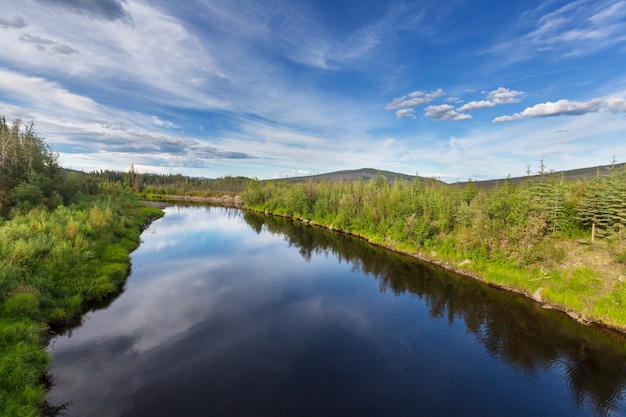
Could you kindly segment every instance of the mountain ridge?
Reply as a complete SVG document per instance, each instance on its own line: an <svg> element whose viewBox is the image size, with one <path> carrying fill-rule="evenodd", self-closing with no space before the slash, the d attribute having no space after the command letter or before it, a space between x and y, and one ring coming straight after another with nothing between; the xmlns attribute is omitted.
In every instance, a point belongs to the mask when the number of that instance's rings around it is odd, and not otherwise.
<svg viewBox="0 0 626 417"><path fill-rule="evenodd" d="M621 163L558 171L547 171L542 174L536 174L524 176L492 179L475 181L471 180L465 181L458 181L454 183L446 183L435 177L430 178L387 171L370 168L364 168L349 170L340 170L327 173L278 179L266 180L267 181L284 181L291 182L314 181L352 181L376 179L380 176L390 181L394 181L401 180L410 182L417 178L421 180L432 180L451 185L458 185L473 184L478 187L483 188L488 188L507 181L514 184L521 182L525 180L545 176L562 175L567 180L587 180L596 176L609 173L611 169L619 170L626 169L626 163Z"/></svg>

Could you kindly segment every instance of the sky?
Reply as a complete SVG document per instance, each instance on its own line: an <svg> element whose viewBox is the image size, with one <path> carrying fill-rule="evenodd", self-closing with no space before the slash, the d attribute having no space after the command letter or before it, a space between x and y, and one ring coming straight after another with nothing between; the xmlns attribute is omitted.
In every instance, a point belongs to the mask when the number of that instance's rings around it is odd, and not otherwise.
<svg viewBox="0 0 626 417"><path fill-rule="evenodd" d="M626 0L523 0L512 2L497 0L425 0L419 1L371 0L1 0L0 5L0 113L9 123L17 118L35 123L36 130L56 151L63 166L88 172L103 169L126 171L133 165L138 172L171 173L210 178L240 175L262 179L291 177L365 167L439 179L448 182L522 176L538 172L541 160L548 170L560 171L626 161Z"/></svg>

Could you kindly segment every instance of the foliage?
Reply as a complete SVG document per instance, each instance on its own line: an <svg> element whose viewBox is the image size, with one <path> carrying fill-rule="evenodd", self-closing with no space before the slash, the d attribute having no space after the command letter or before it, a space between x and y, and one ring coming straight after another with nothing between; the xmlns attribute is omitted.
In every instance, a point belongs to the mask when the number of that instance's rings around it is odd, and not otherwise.
<svg viewBox="0 0 626 417"><path fill-rule="evenodd" d="M0 117L0 216L9 217L11 210L18 212L23 212L40 205L52 209L61 204L70 204L74 199L83 195L92 195L97 193L99 187L94 177L89 177L83 173L68 171L61 168L58 162L58 156L44 140L35 132L34 123L24 124L20 119L16 119L10 127L4 117Z"/></svg>
<svg viewBox="0 0 626 417"><path fill-rule="evenodd" d="M136 192L159 195L188 195L211 196L226 194L239 193L244 191L247 185L249 178L239 176L235 177L228 176L216 179L198 178L187 177L180 174L168 174L138 173L134 165L132 165L127 173L115 171L103 170L92 172L90 176L102 183L118 184L124 187L133 189Z"/></svg>
<svg viewBox="0 0 626 417"><path fill-rule="evenodd" d="M614 288L616 275L626 275L618 270L626 257L626 171L610 170L608 174L585 181L566 181L563 176L547 172L543 164L539 175L516 183L506 180L488 188L478 189L473 183L448 185L435 180L389 181L381 177L365 181L272 182L250 181L243 196L247 207L260 211L296 218L363 237L375 243L451 263L472 261L467 268L483 276L486 281L531 294L543 286L545 299L564 308L574 309L584 315L596 314L595 319L626 327L626 320L620 321L620 306L606 299L621 300L624 294ZM601 259L610 266L601 280L599 269L580 269L581 259ZM587 255L579 242L589 234L593 224L598 231L597 236L603 241L590 246Z"/></svg>
<svg viewBox="0 0 626 417"><path fill-rule="evenodd" d="M45 390L43 377L48 367L48 357L45 351L45 334L48 324L67 321L77 316L88 302L102 299L120 290L128 271L129 253L136 246L144 224L161 214L160 210L140 204L120 186L110 185L100 187L96 177L82 173L63 170L58 164L56 153L35 133L33 123L24 126L18 118L10 127L4 118L0 119L0 416L36 416L41 414Z"/></svg>
<svg viewBox="0 0 626 417"><path fill-rule="evenodd" d="M587 184L587 189L581 203L578 211L580 220L584 223L591 226L595 236L602 237L606 237L612 235L623 235L626 228L626 169L619 172L615 169L611 169L608 175L603 176L597 175L595 179L591 181Z"/></svg>
<svg viewBox="0 0 626 417"><path fill-rule="evenodd" d="M0 299L0 330L2 343L0 347L1 370L0 390L4 393L0 407L0 416L36 415L37 404L41 404L44 390L41 385L41 378L47 366L47 358L43 349L43 333L46 323L62 322L75 317L88 302L102 299L119 290L126 277L130 259L128 254L137 244L142 226L150 219L160 215L161 211L137 203L133 198L118 187L112 187L103 190L100 196L87 198L68 207L62 206L53 211L35 208L0 225Z"/></svg>

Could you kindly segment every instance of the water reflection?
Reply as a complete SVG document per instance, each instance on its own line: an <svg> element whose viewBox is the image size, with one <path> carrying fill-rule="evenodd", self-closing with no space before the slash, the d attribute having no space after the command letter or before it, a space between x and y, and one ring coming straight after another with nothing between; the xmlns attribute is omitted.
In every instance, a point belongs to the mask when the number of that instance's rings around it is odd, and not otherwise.
<svg viewBox="0 0 626 417"><path fill-rule="evenodd" d="M124 293L105 310L88 314L70 336L55 339L50 346L56 385L48 397L52 403L74 402L67 411L69 416L304 415L618 415L625 412L626 351L623 338L592 328L585 328L553 312L542 310L518 297L498 291L419 262L375 248L345 236L285 220L237 210L173 207L144 233L142 246L133 254L133 268Z"/></svg>
<svg viewBox="0 0 626 417"><path fill-rule="evenodd" d="M400 255L375 256L384 251L348 237L330 234L324 230L247 211L243 217L258 233L263 225L272 233L284 235L292 245L298 247L301 255L308 261L313 254L330 253L353 265L354 269L376 277L380 282L381 291L391 290L396 294L409 293L419 296L428 305L431 316L435 318L445 317L451 324L455 319L462 320L467 328L485 347L490 354L531 375L558 363L564 367L570 387L578 405L590 400L601 416L610 413L616 401L624 401L626 386L626 340L624 336L604 329L585 327L557 312L546 310L516 295L475 283L448 271L444 271L434 266L417 262Z"/></svg>

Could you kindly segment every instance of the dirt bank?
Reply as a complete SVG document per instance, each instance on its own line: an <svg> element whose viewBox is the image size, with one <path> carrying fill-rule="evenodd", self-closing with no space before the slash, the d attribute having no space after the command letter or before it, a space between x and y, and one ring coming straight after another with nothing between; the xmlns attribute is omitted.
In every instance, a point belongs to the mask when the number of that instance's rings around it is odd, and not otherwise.
<svg viewBox="0 0 626 417"><path fill-rule="evenodd" d="M240 196L224 195L217 197L193 196L167 195L159 195L143 196L139 193L138 197L147 204L160 208L163 208L171 206L173 202L179 201L188 202L194 202L212 204L228 207L243 208L243 201ZM145 198L149 198L152 200L142 200Z"/></svg>

